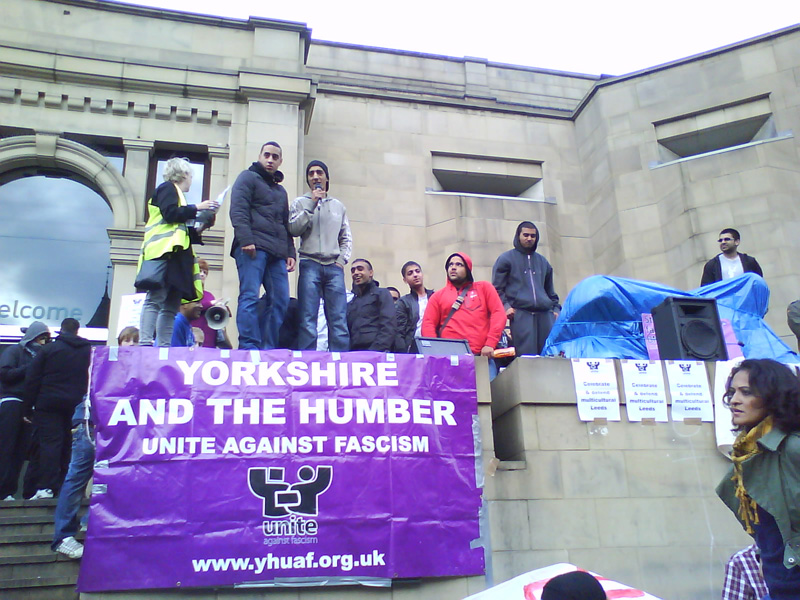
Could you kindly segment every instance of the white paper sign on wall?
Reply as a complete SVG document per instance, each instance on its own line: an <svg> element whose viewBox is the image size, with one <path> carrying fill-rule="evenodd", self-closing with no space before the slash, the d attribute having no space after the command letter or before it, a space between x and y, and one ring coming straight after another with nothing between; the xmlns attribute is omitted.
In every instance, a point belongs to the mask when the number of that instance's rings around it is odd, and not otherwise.
<svg viewBox="0 0 800 600"><path fill-rule="evenodd" d="M709 422L714 422L713 407L710 394L705 363L698 361L666 361L666 368L672 402L671 416L673 421L680 421L688 419L698 419Z"/></svg>
<svg viewBox="0 0 800 600"><path fill-rule="evenodd" d="M583 421L592 421L596 419L605 419L609 421L620 421L619 392L613 359L572 359L572 365L579 417Z"/></svg>
<svg viewBox="0 0 800 600"><path fill-rule="evenodd" d="M627 417L630 422L638 422L644 419L651 419L657 422L668 422L668 416L666 390L661 361L647 360L626 360L620 360L622 372L626 403Z"/></svg>
<svg viewBox="0 0 800 600"><path fill-rule="evenodd" d="M146 293L137 293L135 294L128 294L120 296L120 307L116 332L116 337L126 327L130 326L139 327L141 314L143 305L146 298Z"/></svg>

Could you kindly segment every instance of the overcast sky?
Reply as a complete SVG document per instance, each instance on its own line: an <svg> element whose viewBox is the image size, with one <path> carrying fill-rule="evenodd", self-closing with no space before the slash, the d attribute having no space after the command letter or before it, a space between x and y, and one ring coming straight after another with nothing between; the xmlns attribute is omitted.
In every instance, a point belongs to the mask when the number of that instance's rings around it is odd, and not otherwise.
<svg viewBox="0 0 800 600"><path fill-rule="evenodd" d="M82 311L80 320L84 325L92 317L104 293L110 246L107 230L114 223L110 207L98 194L82 184L68 179L36 176L14 180L0 187L0 256L16 258L4 262L2 284L0 288L0 306L12 307L0 310L0 325L28 325L33 319L29 310L25 317L11 315L14 306L64 307L71 316L74 309ZM57 326L65 315L61 314L56 318L39 318L50 326Z"/></svg>
<svg viewBox="0 0 800 600"><path fill-rule="evenodd" d="M673 0L669 2L649 2L641 0L611 0L606 2L518 0L482 1L406 0L402 2L380 2L361 0L306 0L262 3L240 0L139 0L136 4L212 15L242 18L253 16L306 23L312 30L313 39L406 50L459 57L468 56L485 58L491 61L582 73L620 75L689 56L789 26L800 22L800 9L796 0L728 0Z"/></svg>

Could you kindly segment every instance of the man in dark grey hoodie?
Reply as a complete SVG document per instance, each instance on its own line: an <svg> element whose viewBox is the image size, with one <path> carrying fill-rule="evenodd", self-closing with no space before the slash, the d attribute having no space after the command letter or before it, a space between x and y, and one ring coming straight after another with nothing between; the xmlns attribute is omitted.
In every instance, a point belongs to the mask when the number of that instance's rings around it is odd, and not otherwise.
<svg viewBox="0 0 800 600"><path fill-rule="evenodd" d="M13 500L15 494L27 444L26 426L23 419L23 400L25 381L29 366L36 355L50 339L50 333L46 324L35 320L28 328L22 328L23 336L19 343L6 349L0 357L0 499Z"/></svg>
<svg viewBox="0 0 800 600"><path fill-rule="evenodd" d="M546 258L536 252L539 239L539 231L532 222L524 221L518 225L513 243L515 248L500 255L493 268L492 282L502 300L511 325L511 333L516 355L539 355L561 308L553 283L553 270Z"/></svg>

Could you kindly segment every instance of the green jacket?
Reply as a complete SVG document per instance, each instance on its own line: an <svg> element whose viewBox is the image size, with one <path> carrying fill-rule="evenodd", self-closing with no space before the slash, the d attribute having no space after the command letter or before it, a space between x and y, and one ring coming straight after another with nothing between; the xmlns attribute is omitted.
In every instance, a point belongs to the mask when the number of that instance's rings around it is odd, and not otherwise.
<svg viewBox="0 0 800 600"><path fill-rule="evenodd" d="M780 430L774 429L757 441L763 451L742 463L742 470L744 486L751 498L761 507L773 516L778 526L785 545L783 565L788 569L800 566L800 431L787 434ZM716 492L738 519L739 501L735 495L735 485L731 478L733 474L733 465L717 487Z"/></svg>

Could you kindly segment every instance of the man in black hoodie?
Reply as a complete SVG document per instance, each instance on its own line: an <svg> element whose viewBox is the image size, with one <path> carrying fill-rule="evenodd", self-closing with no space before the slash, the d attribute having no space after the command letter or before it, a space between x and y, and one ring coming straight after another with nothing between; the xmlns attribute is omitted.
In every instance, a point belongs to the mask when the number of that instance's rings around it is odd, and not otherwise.
<svg viewBox="0 0 800 600"><path fill-rule="evenodd" d="M287 192L280 184L284 176L278 169L282 162L282 150L276 142L269 141L261 147L258 160L238 176L231 190L230 218L234 233L231 255L236 261L240 284L236 322L239 333L239 349L270 349L278 347L279 331L287 310L289 299L288 272L294 271L296 254L293 239L288 230L289 210ZM257 307L260 289L263 284L267 300L264 330L260 328Z"/></svg>
<svg viewBox="0 0 800 600"><path fill-rule="evenodd" d="M50 340L50 333L46 324L35 320L28 328L22 328L23 336L19 343L6 349L0 357L0 497L4 500L13 500L17 489L19 476L30 436L30 432L23 419L23 399L26 376L30 365L34 358Z"/></svg>
<svg viewBox="0 0 800 600"><path fill-rule="evenodd" d="M32 467L37 469L36 492L32 499L52 498L59 490L66 474L70 461L72 416L76 407L88 392L91 346L89 341L77 335L79 324L73 317L62 320L59 337L53 343L46 346L32 361L25 384L24 399L26 415L33 412L34 435L37 439L39 452L37 464Z"/></svg>
<svg viewBox="0 0 800 600"><path fill-rule="evenodd" d="M493 268L492 283L497 290L506 310L506 314L510 321L512 339L517 355L539 355L550 332L555 318L560 310L559 298L554 289L552 268L546 258L536 252L539 239L539 231L532 222L524 221L518 225L513 243L515 248L500 255Z"/></svg>
<svg viewBox="0 0 800 600"><path fill-rule="evenodd" d="M368 350L380 352L390 352L394 343L396 328L395 306L391 295L387 289L379 287L379 283L373 279L373 269L371 263L365 259L358 259L352 262L351 270L354 298L347 304L347 323L350 336L350 350Z"/></svg>

